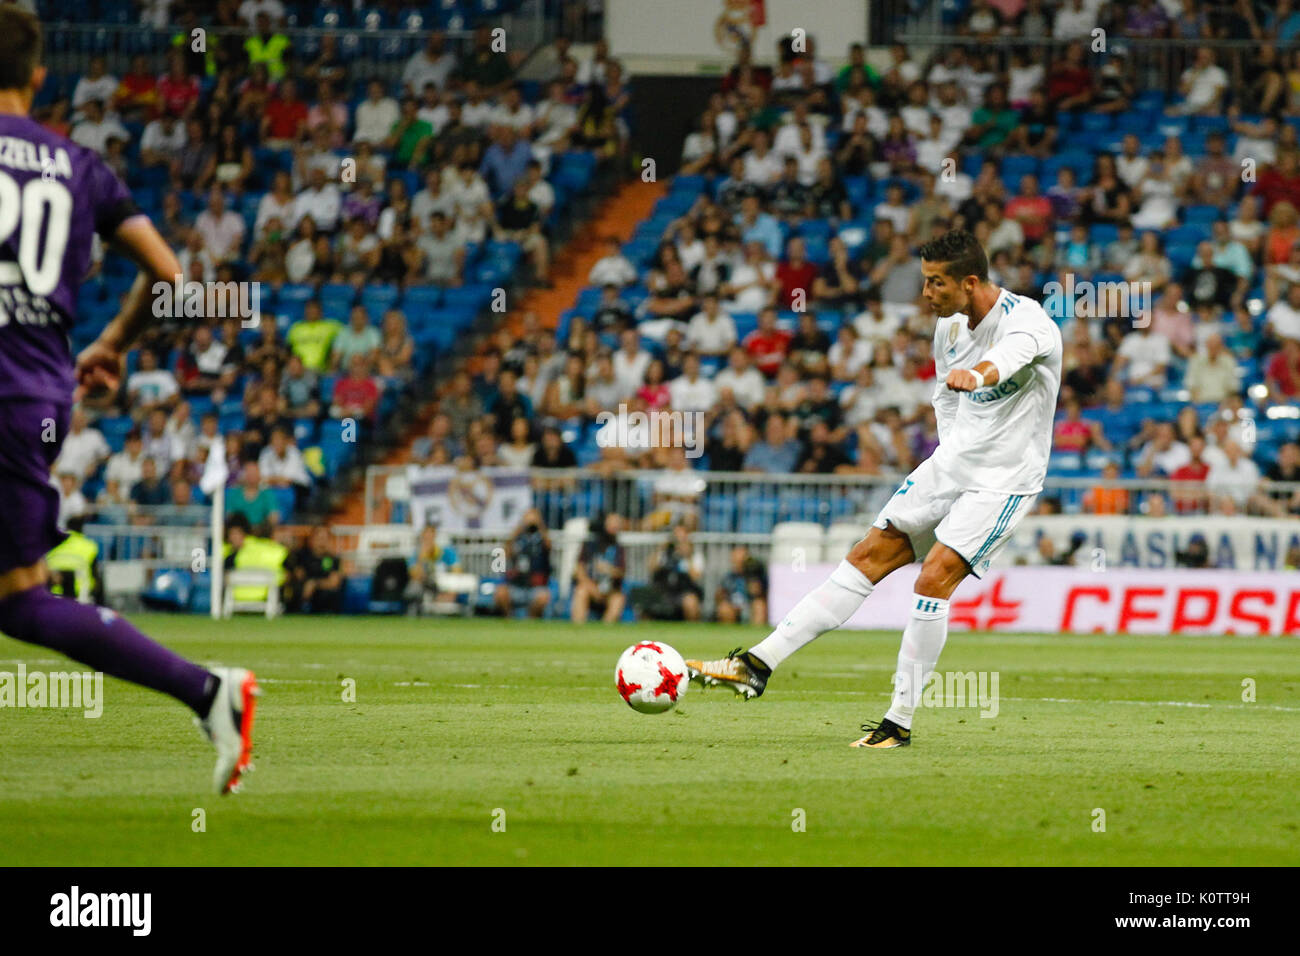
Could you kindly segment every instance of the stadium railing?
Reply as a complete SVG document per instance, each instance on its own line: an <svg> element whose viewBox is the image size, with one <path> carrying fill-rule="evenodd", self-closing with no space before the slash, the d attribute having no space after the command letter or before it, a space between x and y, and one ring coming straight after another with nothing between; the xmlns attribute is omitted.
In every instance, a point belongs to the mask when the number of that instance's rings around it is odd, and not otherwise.
<svg viewBox="0 0 1300 956"><path fill-rule="evenodd" d="M1209 566L1280 570L1292 564L1300 550L1300 523L1294 513L1205 513L1205 484L1162 480L1099 481L1087 478L1048 478L1043 499L1080 502L1089 491L1125 492L1132 507L1126 511L1109 504L1098 513L1077 507L1027 516L1010 540L998 566L1052 563L1039 547L1044 536L1075 566L1173 567L1178 553L1198 534L1208 539ZM882 503L899 487L897 477L768 475L685 472L701 479L696 528L689 537L700 559L706 614L712 611L714 593L731 568L731 551L740 545L765 565L810 566L839 560L866 531ZM187 508L134 509L131 520L118 516L88 524L84 532L99 544L107 602L119 606L137 603L208 614L212 547L206 505ZM626 550L628 584L650 582L657 554L672 537L669 525L648 519L655 480L683 473L647 471L608 475L582 469L558 471L534 469L534 502L546 512L552 547L553 614L565 615L574 565L600 510L616 510L629 519L619 540ZM367 524L330 527L348 579L348 611L376 611L370 599L370 579L383 558L414 559L417 541L404 466L372 466L367 473ZM475 603L490 606L493 587L503 579L505 547L514 530L469 531L448 521L439 541L455 548L460 569L481 582ZM1256 494L1282 501L1300 493L1300 483L1260 482ZM299 543L311 529L287 525L279 530L285 544ZM1152 506L1159 499L1167 513Z"/></svg>
<svg viewBox="0 0 1300 956"><path fill-rule="evenodd" d="M841 522L869 520L906 477L902 474L844 474L818 475L704 471L625 470L611 473L592 468L570 469L532 469L533 503L542 513L549 529L559 530L570 517L594 518L602 512L616 511L637 524L651 518L660 509L674 513L660 522L665 529L689 510L702 532L768 535L777 523L796 521L817 523L825 527ZM1076 467L1047 477L1040 499L1055 499L1061 513L1151 515L1154 498L1160 498L1167 511L1156 516L1196 516L1215 511L1206 499L1229 491L1209 489L1203 483L1149 478L1102 479L1084 457L1074 456ZM366 524L410 523L409 465L378 465L367 467L365 483ZM1255 494L1274 499L1300 491L1300 483L1272 483L1261 479ZM1122 491L1125 495L1098 505L1089 492ZM674 505L656 495L678 498Z"/></svg>

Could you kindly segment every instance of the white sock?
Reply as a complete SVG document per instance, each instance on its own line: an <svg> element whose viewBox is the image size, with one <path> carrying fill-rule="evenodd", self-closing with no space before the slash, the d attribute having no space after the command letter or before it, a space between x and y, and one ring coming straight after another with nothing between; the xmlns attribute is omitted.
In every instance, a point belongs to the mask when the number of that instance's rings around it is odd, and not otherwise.
<svg viewBox="0 0 1300 956"><path fill-rule="evenodd" d="M845 559L838 566L827 580L804 596L765 640L749 651L774 670L788 657L823 633L838 627L850 618L874 588L872 582Z"/></svg>
<svg viewBox="0 0 1300 956"><path fill-rule="evenodd" d="M894 678L894 689L891 707L885 717L902 727L910 730L915 710L920 700L923 688L933 673L946 640L949 608L949 600L914 594L913 607L909 622L904 630Z"/></svg>

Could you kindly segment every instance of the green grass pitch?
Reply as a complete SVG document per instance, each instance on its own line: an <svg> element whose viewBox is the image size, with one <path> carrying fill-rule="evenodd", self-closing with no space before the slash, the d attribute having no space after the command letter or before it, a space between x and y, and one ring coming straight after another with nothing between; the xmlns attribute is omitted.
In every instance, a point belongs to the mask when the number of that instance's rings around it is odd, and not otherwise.
<svg viewBox="0 0 1300 956"><path fill-rule="evenodd" d="M1082 637L953 634L940 670L999 672L999 715L983 719L978 707L929 709L918 714L914 747L885 753L850 749L861 722L885 711L898 634L841 632L825 636L786 663L762 699L745 703L723 690L691 687L679 708L663 716L639 716L618 699L612 674L617 654L636 640L665 640L687 656L716 656L761 638L762 630L699 625L576 628L565 623L358 618L213 621L152 615L138 620L148 632L193 658L254 667L263 681L253 773L242 795L222 799L207 792L211 754L181 707L161 696L109 679L103 717L91 721L70 710L0 709L0 862L11 865L543 864L1294 865L1300 861L1300 645L1295 639ZM45 650L0 638L0 671L67 669L65 662ZM1244 679L1255 681L1255 702L1242 701ZM1105 811L1105 832L1095 832L1096 809ZM355 681L355 703L344 700L347 679Z"/></svg>

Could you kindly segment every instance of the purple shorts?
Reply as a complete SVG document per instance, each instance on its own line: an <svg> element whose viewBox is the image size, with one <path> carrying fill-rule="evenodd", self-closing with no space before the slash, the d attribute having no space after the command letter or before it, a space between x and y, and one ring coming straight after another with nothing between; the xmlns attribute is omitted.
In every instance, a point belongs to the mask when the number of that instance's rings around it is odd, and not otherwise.
<svg viewBox="0 0 1300 956"><path fill-rule="evenodd" d="M35 564L66 538L58 523L60 495L51 480L51 467L57 456L70 421L70 405L48 401L0 398L0 573Z"/></svg>

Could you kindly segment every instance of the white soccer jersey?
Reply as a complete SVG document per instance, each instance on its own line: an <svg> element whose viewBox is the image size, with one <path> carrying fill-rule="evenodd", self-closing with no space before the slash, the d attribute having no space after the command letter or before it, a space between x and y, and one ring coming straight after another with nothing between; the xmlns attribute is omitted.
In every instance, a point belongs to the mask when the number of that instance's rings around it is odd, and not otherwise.
<svg viewBox="0 0 1300 956"><path fill-rule="evenodd" d="M938 319L934 342L936 383L933 401L941 443L931 457L942 478L966 489L1015 494L1035 494L1041 491L1051 449L1055 411L1061 376L1063 348L1060 331L1038 302L1003 289L988 315L971 331L965 313ZM1028 336L1032 341L1032 357L1020 369L999 368L999 382L972 392L953 392L944 382L952 369L971 369L988 358L990 350L1012 337ZM1012 341L1009 345L1026 345L1024 341Z"/></svg>

